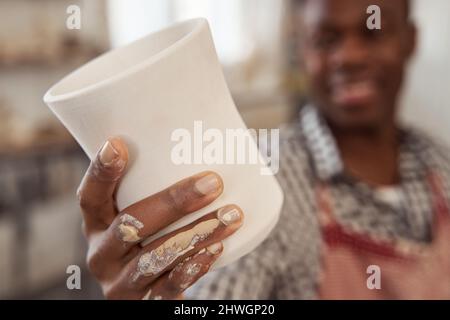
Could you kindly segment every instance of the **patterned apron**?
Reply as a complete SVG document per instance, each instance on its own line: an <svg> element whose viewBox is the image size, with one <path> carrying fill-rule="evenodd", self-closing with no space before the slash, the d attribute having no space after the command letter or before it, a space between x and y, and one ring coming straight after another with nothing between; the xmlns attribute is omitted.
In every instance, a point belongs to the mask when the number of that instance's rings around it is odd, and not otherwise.
<svg viewBox="0 0 450 320"><path fill-rule="evenodd" d="M433 241L429 244L424 245L403 240L395 241L381 239L350 229L339 224L334 216L331 204L331 196L326 186L322 184L318 186L316 192L320 223L323 237L321 254L322 272L320 276L319 297L325 299L450 299L450 208L445 196L441 178L436 174L432 172L427 175L432 195L434 213L433 226ZM378 285L375 279L377 272L380 277Z"/></svg>

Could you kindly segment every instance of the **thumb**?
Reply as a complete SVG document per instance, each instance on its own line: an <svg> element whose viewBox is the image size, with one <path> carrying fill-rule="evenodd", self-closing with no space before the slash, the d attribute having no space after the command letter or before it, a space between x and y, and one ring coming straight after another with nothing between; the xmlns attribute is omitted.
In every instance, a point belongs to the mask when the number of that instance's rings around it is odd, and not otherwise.
<svg viewBox="0 0 450 320"><path fill-rule="evenodd" d="M125 144L120 138L110 138L102 147L95 158L91 163L78 189L77 193L81 208L83 212L86 227L89 228L100 223L104 224L105 229L111 223L115 216L116 212L114 201L114 195L118 182L122 176L128 160L128 152Z"/></svg>

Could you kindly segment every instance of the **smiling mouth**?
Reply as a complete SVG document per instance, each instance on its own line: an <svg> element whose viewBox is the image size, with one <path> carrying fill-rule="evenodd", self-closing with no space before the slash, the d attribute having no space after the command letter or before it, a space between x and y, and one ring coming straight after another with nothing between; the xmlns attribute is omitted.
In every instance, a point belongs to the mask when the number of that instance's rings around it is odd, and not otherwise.
<svg viewBox="0 0 450 320"><path fill-rule="evenodd" d="M377 94L377 88L375 83L371 80L359 80L361 81L346 82L334 83L332 86L332 99L334 103L340 106L345 107L363 107L369 105L375 98Z"/></svg>

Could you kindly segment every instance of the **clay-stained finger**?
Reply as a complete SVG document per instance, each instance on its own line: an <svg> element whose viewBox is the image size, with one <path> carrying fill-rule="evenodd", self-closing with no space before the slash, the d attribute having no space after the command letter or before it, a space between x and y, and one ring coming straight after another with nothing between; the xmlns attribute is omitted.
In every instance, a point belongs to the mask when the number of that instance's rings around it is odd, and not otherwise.
<svg viewBox="0 0 450 320"><path fill-rule="evenodd" d="M201 250L193 256L188 257L168 273L159 278L152 284L143 298L143 300L168 300L179 299L184 291L195 283L200 278L208 272L212 264L215 262L222 252L223 248L222 243L218 242L207 247Z"/></svg>
<svg viewBox="0 0 450 320"><path fill-rule="evenodd" d="M172 232L154 241L142 249L141 253L129 263L131 269L125 274L137 288L142 288L147 286L166 271L174 267L178 262L200 250L212 244L223 240L235 232L243 224L243 214L240 208L235 205L228 205L208 214L188 225Z"/></svg>

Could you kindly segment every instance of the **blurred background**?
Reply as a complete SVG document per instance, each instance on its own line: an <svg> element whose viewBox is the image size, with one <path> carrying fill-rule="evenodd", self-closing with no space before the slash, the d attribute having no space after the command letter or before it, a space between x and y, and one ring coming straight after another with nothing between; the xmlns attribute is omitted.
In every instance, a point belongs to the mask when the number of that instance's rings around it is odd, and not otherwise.
<svg viewBox="0 0 450 320"><path fill-rule="evenodd" d="M247 125L252 128L272 128L294 120L306 94L306 85L296 53L298 40L301 34L294 26L290 0L38 0L0 0L0 298L53 299L101 298L100 290L85 270L84 260L86 245L81 234L81 220L74 193L88 164L85 155L43 103L42 98L47 89L70 71L111 48L126 44L148 33L180 20L201 16L209 20L220 59L234 99ZM450 0L415 0L414 13L420 32L419 49L410 70L402 101L402 120L422 128L450 144L450 89ZM68 290L66 286L66 268L74 263L82 268L82 290ZM70 30L66 28L67 9L72 4L81 8L81 30Z"/></svg>

